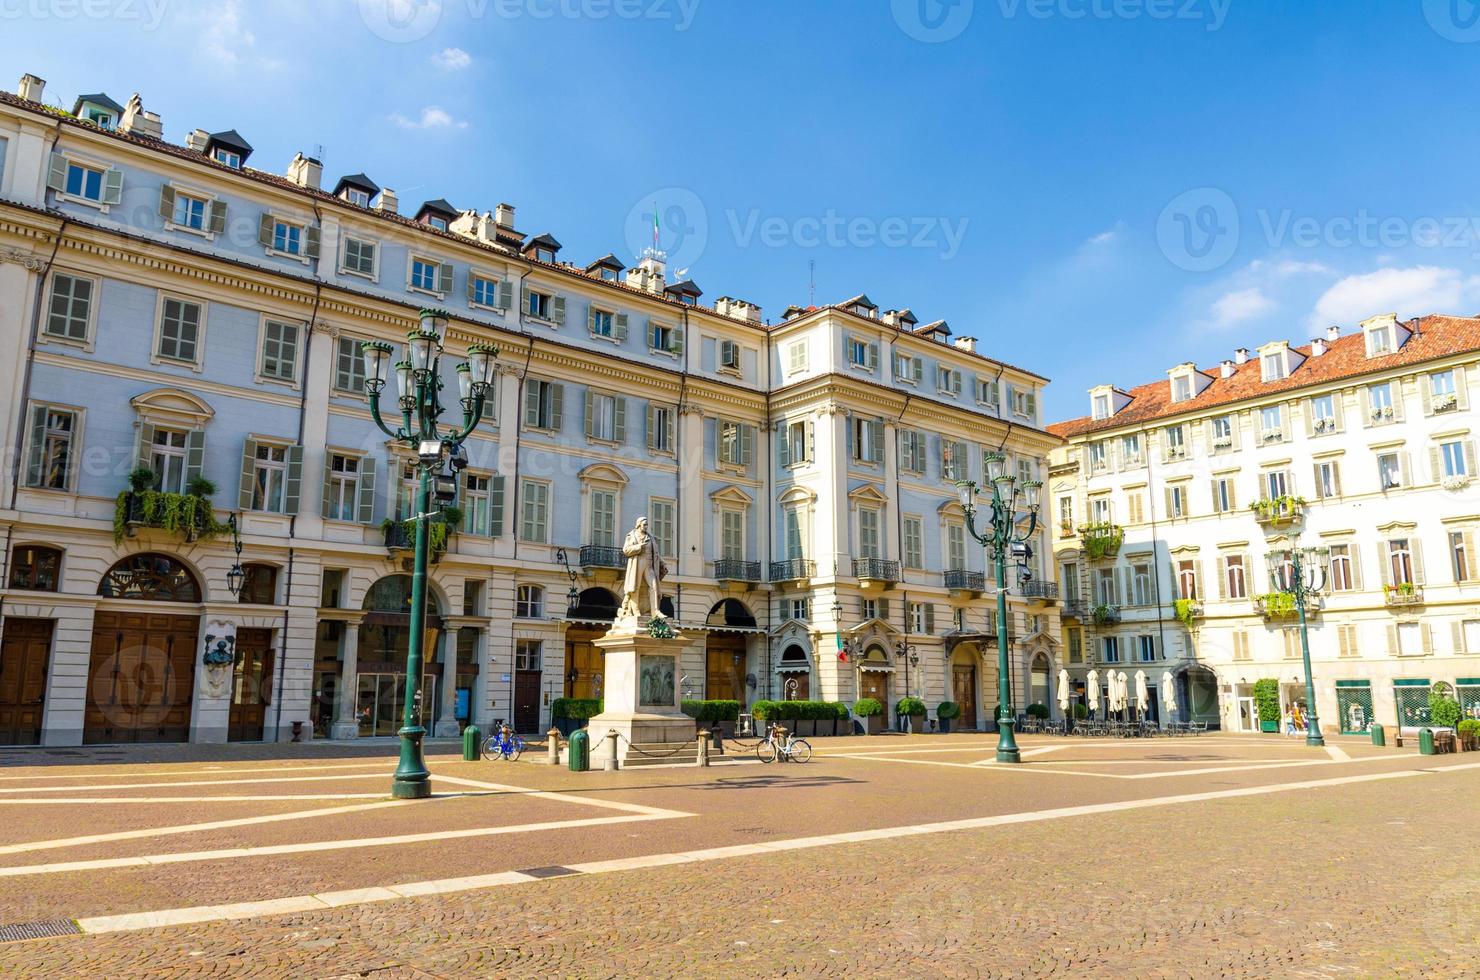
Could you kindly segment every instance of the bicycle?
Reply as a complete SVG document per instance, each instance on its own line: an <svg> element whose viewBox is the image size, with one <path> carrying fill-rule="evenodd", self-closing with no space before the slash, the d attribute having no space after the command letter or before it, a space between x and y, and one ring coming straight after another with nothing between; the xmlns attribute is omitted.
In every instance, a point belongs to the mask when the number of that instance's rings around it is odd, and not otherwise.
<svg viewBox="0 0 1480 980"><path fill-rule="evenodd" d="M804 763L810 760L812 753L811 745L804 740L792 737L783 726L772 725L766 736L757 746L757 757L764 763L775 761L792 761Z"/></svg>
<svg viewBox="0 0 1480 980"><path fill-rule="evenodd" d="M483 758L491 760L517 761L525 747L523 739L506 725L498 731L492 734L484 741L481 751Z"/></svg>

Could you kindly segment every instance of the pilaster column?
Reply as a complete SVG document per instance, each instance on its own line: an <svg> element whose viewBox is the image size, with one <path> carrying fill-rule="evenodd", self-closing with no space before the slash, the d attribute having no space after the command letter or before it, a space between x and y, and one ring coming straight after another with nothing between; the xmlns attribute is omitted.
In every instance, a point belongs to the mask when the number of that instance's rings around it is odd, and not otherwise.
<svg viewBox="0 0 1480 980"><path fill-rule="evenodd" d="M303 476L296 534L301 537L318 538L322 537L323 489L323 476L327 458L328 405L339 328L317 320L309 328L307 363L315 367L304 378Z"/></svg>
<svg viewBox="0 0 1480 980"><path fill-rule="evenodd" d="M357 709L358 705L357 660L359 627L363 617L359 615L347 614L324 618L343 623L341 666L336 698L334 722L331 727L330 738L338 740L357 738L359 725Z"/></svg>
<svg viewBox="0 0 1480 980"><path fill-rule="evenodd" d="M818 411L815 426L815 445L819 478L814 488L817 492L815 533L819 576L851 575L850 517L847 492L848 476L847 432L848 416L841 406L831 403Z"/></svg>
<svg viewBox="0 0 1480 980"><path fill-rule="evenodd" d="M482 619L471 617L444 617L445 634L443 638L444 656L439 684L438 699L440 703L439 717L433 728L433 736L441 738L456 737L459 733L455 712L458 677L457 666L457 651L459 634L464 627L482 628L485 624ZM470 713L472 701L470 696Z"/></svg>
<svg viewBox="0 0 1480 980"><path fill-rule="evenodd" d="M884 558L898 561L903 565L902 543L899 539L899 532L901 517L899 511L901 503L896 493L898 458L896 439L896 427L894 423L886 421L884 428L884 492L890 499L890 510L883 515L884 527L882 537Z"/></svg>
<svg viewBox="0 0 1480 980"><path fill-rule="evenodd" d="M704 576L706 547L705 531L708 512L705 499L703 477L707 448L705 444L703 410L694 405L683 405L679 409L680 443L680 507L682 511L678 561L680 575L698 578Z"/></svg>

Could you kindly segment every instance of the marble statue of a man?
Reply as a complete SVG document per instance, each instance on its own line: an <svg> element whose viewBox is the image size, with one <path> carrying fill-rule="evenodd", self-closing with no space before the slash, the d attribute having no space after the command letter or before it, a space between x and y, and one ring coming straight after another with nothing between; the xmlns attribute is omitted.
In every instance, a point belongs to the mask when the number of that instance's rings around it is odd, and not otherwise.
<svg viewBox="0 0 1480 980"><path fill-rule="evenodd" d="M664 618L659 609L661 583L668 570L658 552L656 541L648 531L648 519L641 516L625 538L622 550L627 562L623 588L623 601L616 619L642 621L646 618Z"/></svg>

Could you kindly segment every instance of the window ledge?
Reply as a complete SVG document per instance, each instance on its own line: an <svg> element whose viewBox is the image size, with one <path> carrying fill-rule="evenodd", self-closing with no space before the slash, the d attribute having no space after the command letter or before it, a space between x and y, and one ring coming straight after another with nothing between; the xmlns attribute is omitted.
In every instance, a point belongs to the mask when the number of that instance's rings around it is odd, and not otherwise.
<svg viewBox="0 0 1480 980"><path fill-rule="evenodd" d="M90 337L84 340L47 334L43 329L38 338L38 344L54 345L74 348L90 353L94 351L94 344Z"/></svg>
<svg viewBox="0 0 1480 980"><path fill-rule="evenodd" d="M619 347L625 342L613 335L599 334L601 333L590 332L589 334L592 339L605 341Z"/></svg>
<svg viewBox="0 0 1480 980"><path fill-rule="evenodd" d="M469 308L494 313L505 317L508 313L508 308L497 306L478 303L470 300L468 303Z"/></svg>
<svg viewBox="0 0 1480 980"><path fill-rule="evenodd" d="M408 292L429 296L437 299L444 302L448 295L448 291L440 291L412 285L407 285Z"/></svg>
<svg viewBox="0 0 1480 980"><path fill-rule="evenodd" d="M57 192L56 201L76 204L96 209L101 213L109 213L111 206L99 200L93 200L88 198Z"/></svg>
<svg viewBox="0 0 1480 980"><path fill-rule="evenodd" d="M378 283L378 272L366 273L362 271L355 270L340 266L337 271L342 275L352 276L361 279L374 283Z"/></svg>
<svg viewBox="0 0 1480 980"><path fill-rule="evenodd" d="M558 329L560 325L553 320L533 314L527 313L523 316L525 321L549 328L553 330Z"/></svg>
<svg viewBox="0 0 1480 980"><path fill-rule="evenodd" d="M157 365L187 368L196 373L200 373L203 369L203 365L199 362L192 362L153 353L150 358L151 364Z"/></svg>
<svg viewBox="0 0 1480 980"><path fill-rule="evenodd" d="M647 351L651 354L656 354L665 356L677 360L681 355L677 352L669 349L652 347L650 344Z"/></svg>

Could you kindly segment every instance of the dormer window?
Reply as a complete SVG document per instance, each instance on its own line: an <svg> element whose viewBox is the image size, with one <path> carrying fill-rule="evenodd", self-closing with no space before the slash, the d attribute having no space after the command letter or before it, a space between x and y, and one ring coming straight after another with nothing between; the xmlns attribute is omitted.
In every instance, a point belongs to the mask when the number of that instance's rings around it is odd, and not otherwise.
<svg viewBox="0 0 1480 980"><path fill-rule="evenodd" d="M1109 418L1111 414L1111 400L1109 394L1100 394L1093 397L1093 418L1097 420Z"/></svg>
<svg viewBox="0 0 1480 980"><path fill-rule="evenodd" d="M534 258L538 261L553 264L555 256L553 250L543 247L539 247L534 250Z"/></svg>
<svg viewBox="0 0 1480 980"><path fill-rule="evenodd" d="M365 191L358 188L347 188L344 195L345 200L349 203L356 206L364 208L368 208L370 201L370 195Z"/></svg>
<svg viewBox="0 0 1480 980"><path fill-rule="evenodd" d="M1175 403L1189 400L1193 397L1193 389L1192 378L1188 375L1181 375L1172 379L1172 398Z"/></svg>
<svg viewBox="0 0 1480 980"><path fill-rule="evenodd" d="M1287 377L1286 362L1284 353L1272 353L1261 356L1261 376L1263 381L1267 382L1281 380Z"/></svg>
<svg viewBox="0 0 1480 980"><path fill-rule="evenodd" d="M425 223L432 228L441 231L448 231L448 225L446 219L438 216L428 216Z"/></svg>
<svg viewBox="0 0 1480 980"><path fill-rule="evenodd" d="M213 157L217 162L234 169L240 169L242 161L240 154L230 150L221 147L217 147L214 152Z"/></svg>
<svg viewBox="0 0 1480 980"><path fill-rule="evenodd" d="M618 282L618 274L616 270L603 266L600 270L600 278L605 281L614 282Z"/></svg>
<svg viewBox="0 0 1480 980"><path fill-rule="evenodd" d="M1373 357L1385 355L1393 352L1394 348L1393 343L1392 329L1389 325L1370 329L1367 334L1368 356Z"/></svg>
<svg viewBox="0 0 1480 980"><path fill-rule="evenodd" d="M90 109L87 114L87 120L104 129L111 130L114 128L115 118L112 113L106 111L94 109Z"/></svg>

